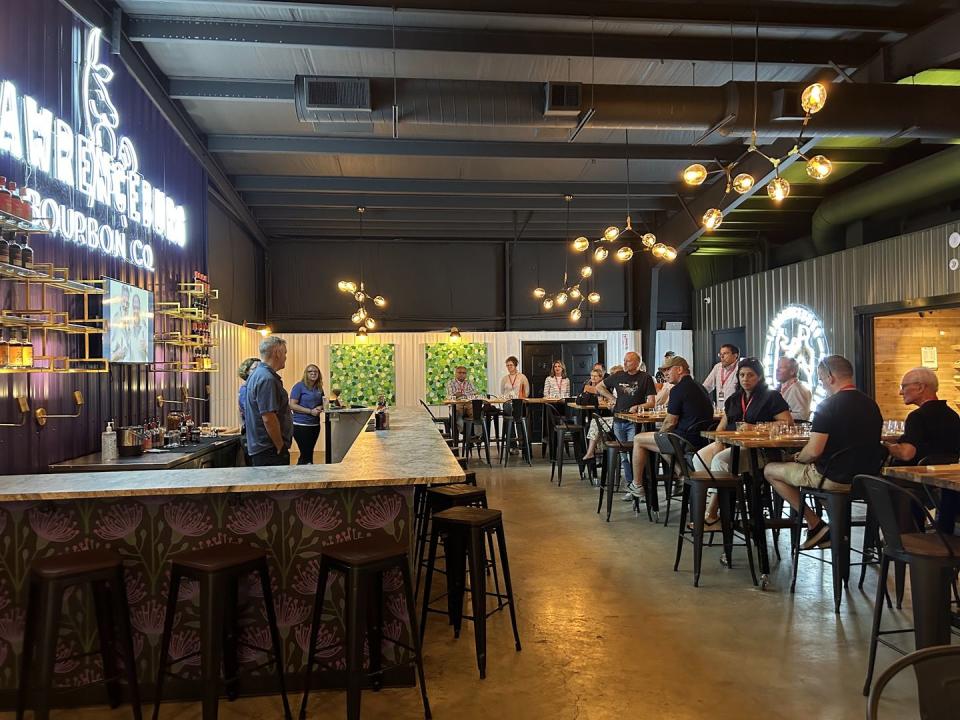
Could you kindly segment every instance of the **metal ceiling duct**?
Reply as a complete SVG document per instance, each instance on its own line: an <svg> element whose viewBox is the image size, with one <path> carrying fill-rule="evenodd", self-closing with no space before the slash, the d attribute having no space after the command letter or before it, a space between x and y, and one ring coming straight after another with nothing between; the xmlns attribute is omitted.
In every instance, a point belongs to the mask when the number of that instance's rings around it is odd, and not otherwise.
<svg viewBox="0 0 960 720"><path fill-rule="evenodd" d="M701 87L636 86L612 85L582 86L582 111L592 104L595 112L588 126L600 129L672 130L705 131L719 126L723 134L733 137L748 137L754 124L754 84L733 81L723 86ZM825 108L812 119L806 134L825 137L836 136L904 137L938 139L960 139L960 113L944 112L945 108L960 107L960 87L844 83L830 86L830 98ZM397 79L396 92L400 124L463 126L574 128L577 120L570 114L545 114L547 85L543 83ZM765 138L797 135L800 127L799 94L805 85L794 83L761 83L757 89L757 132ZM393 79L375 79L371 81L372 112L361 117L349 112L314 112L312 122L356 122L392 123L394 94Z"/></svg>

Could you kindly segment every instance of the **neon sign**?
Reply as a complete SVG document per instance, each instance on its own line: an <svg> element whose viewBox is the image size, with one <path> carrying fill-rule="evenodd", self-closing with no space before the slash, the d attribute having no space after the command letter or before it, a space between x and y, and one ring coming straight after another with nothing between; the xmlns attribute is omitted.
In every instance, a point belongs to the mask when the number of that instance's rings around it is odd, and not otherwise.
<svg viewBox="0 0 960 720"><path fill-rule="evenodd" d="M813 395L811 406L812 411L826 396L826 392L819 382L817 368L821 360L830 354L822 322L814 312L805 306L797 305L789 305L780 311L768 327L764 355L764 365L767 374L766 381L772 387L776 386L775 373L779 360L784 357L791 358L798 362L798 380L811 388Z"/></svg>
<svg viewBox="0 0 960 720"><path fill-rule="evenodd" d="M67 189L71 198L78 194L82 210L31 189L26 192L37 216L47 221L52 234L151 271L155 270L155 255L151 240L156 237L181 248L187 244L186 209L140 174L138 155L131 139L119 133L120 115L110 96L109 86L114 76L113 69L100 62L101 30L93 29L87 35L80 80L84 133L76 132L68 122L56 116L30 96L20 95L12 81L0 82L0 152L26 163L39 174L49 177ZM116 222L103 224L93 213L105 209Z"/></svg>

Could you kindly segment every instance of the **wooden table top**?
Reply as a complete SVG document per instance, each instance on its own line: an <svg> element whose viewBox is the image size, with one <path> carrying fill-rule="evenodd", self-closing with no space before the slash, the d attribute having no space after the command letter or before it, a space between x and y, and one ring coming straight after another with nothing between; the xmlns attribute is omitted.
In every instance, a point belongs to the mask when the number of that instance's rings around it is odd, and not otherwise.
<svg viewBox="0 0 960 720"><path fill-rule="evenodd" d="M623 412L614 414L617 419L627 420L638 423L642 423L663 422L666 418L667 412L660 412L626 413ZM718 413L713 416L715 420L719 419L722 415ZM704 431L703 435L707 438L707 433Z"/></svg>
<svg viewBox="0 0 960 720"><path fill-rule="evenodd" d="M477 397L478 398L462 399L444 399L441 404L446 405L454 405L467 404L471 403L475 400L481 400L486 403L495 404L501 404L509 401L509 398L505 398L493 397L489 398Z"/></svg>
<svg viewBox="0 0 960 720"><path fill-rule="evenodd" d="M529 404L544 404L565 403L570 400L575 398L541 398L524 398L523 401Z"/></svg>
<svg viewBox="0 0 960 720"><path fill-rule="evenodd" d="M591 405L583 405L575 403L568 403L567 407L577 410L609 410L612 408L610 406L600 405L601 406Z"/></svg>
<svg viewBox="0 0 960 720"><path fill-rule="evenodd" d="M914 483L933 486L951 490L960 491L960 464L949 464L947 465L906 466L892 466L884 467L881 473L885 476Z"/></svg>

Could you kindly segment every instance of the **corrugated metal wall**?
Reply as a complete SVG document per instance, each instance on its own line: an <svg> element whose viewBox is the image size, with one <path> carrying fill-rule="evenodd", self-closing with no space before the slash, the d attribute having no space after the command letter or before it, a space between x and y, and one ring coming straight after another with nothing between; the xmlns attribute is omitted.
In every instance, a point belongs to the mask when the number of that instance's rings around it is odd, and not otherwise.
<svg viewBox="0 0 960 720"><path fill-rule="evenodd" d="M950 233L960 230L960 223L951 223L784 267L706 288L694 294L694 340L697 365L702 373L715 362L711 345L711 330L746 326L747 347L742 349L745 354L758 356L763 353L766 328L775 315L787 304L802 304L816 312L822 319L831 352L843 355L853 362L855 350L854 307L960 292L960 271L953 272L947 267L950 258L960 258L960 250L950 250L947 240Z"/></svg>

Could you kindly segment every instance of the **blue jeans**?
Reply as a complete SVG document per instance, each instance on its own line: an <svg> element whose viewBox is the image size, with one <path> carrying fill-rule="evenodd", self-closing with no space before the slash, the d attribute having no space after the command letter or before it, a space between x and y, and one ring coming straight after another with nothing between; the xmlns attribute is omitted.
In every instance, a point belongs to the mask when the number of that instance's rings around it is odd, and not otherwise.
<svg viewBox="0 0 960 720"><path fill-rule="evenodd" d="M633 422L624 420L614 419L613 431L617 441L631 443L636 434L636 426ZM633 477L632 464L629 455L621 455L621 466L622 475L628 485L633 482Z"/></svg>

